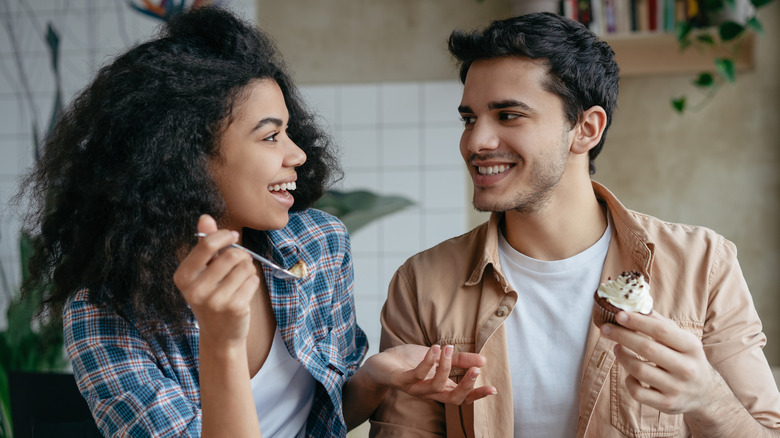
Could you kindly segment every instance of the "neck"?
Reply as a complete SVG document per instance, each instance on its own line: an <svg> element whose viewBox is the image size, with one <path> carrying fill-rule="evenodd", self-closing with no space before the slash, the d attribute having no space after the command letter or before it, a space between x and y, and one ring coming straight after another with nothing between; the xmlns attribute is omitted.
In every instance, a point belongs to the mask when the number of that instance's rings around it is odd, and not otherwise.
<svg viewBox="0 0 780 438"><path fill-rule="evenodd" d="M547 204L537 211L526 213L511 211L505 212L502 228L507 241L514 249L531 258L549 261L560 260L574 256L593 245L603 234L607 226L606 209L598 202L588 176L586 180L567 184L563 181Z"/></svg>

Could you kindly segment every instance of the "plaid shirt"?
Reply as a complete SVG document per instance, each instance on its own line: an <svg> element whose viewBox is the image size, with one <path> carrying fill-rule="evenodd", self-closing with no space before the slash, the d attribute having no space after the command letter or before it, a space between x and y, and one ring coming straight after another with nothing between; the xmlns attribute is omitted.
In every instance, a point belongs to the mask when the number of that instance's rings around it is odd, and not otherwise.
<svg viewBox="0 0 780 438"><path fill-rule="evenodd" d="M194 317L182 336L165 331L149 335L142 334L131 308L121 315L89 303L87 290L81 290L71 297L64 311L65 342L79 388L89 405L98 426L105 436L161 437L170 436L200 436L201 418L198 371L198 352L199 334ZM291 266L303 258L311 273L305 279L293 281L275 279L266 269L265 277L269 279L268 290L280 332L290 354L300 362L317 381L312 409L307 420L307 437L345 437L347 430L342 413L342 386L354 373L367 352L366 336L356 323L353 293L353 273L349 239L343 224L326 213L311 209L291 214L289 224L283 229L270 232L274 259L284 266Z"/></svg>

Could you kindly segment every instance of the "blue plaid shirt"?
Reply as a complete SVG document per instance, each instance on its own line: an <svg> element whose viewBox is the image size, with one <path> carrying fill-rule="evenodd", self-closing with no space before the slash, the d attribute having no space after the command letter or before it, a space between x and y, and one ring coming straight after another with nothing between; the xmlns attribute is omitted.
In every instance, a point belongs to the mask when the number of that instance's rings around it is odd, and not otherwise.
<svg viewBox="0 0 780 438"><path fill-rule="evenodd" d="M89 405L99 428L105 436L161 437L174 436L200 436L201 420L198 368L199 333L193 317L183 336L159 331L153 337L142 335L131 308L121 315L88 303L88 290L82 290L71 297L64 311L65 343L79 388ZM284 266L291 266L303 258L311 274L304 279L293 281L276 279L266 269L265 276L269 280L268 290L280 332L288 350L317 381L312 409L307 420L307 437L345 437L347 431L342 412L342 386L357 369L367 351L366 336L356 323L353 293L353 272L349 239L343 224L333 217L318 210L291 213L288 225L283 229L270 232L274 259Z"/></svg>

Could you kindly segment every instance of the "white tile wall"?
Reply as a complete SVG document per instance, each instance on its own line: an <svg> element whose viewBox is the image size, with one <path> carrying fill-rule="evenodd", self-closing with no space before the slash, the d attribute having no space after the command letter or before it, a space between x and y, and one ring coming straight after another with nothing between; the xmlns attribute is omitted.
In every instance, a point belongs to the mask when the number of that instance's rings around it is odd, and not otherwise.
<svg viewBox="0 0 780 438"><path fill-rule="evenodd" d="M413 206L377 221L355 233L351 238L355 263L355 293L359 324L368 334L371 354L377 351L380 330L378 315L385 298L389 281L396 270L409 256L445 239L466 232L467 180L458 149L459 138L462 128L457 111L462 86L457 82L437 82L355 84L303 86L302 91L307 101L332 129L336 142L341 148L345 178L337 185L337 189L369 189L385 195L402 195L415 202Z"/></svg>
<svg viewBox="0 0 780 438"><path fill-rule="evenodd" d="M364 227L352 236L355 265L355 291L358 321L368 334L372 353L377 351L379 339L379 312L386 296L387 286L397 267L411 255L442 240L463 233L466 226L467 181L458 151L458 143L461 127L456 110L461 94L461 84L453 82L346 84L301 87L304 96L315 109L339 146L345 176L336 189L367 189L383 194L403 195L414 201L416 205ZM31 123L37 119L40 129L47 125L53 100L54 83L43 38L47 21L53 21L61 36L61 66L65 100L84 86L99 67L122 49L152 34L159 22L130 10L125 0L11 0L0 3L0 87L0 259L4 271L13 285L19 279L18 241L19 219L16 212L6 207L8 198L16 192L18 178L32 161ZM30 83L31 102L22 91L21 81L8 34L8 25L15 36L25 77ZM255 17L254 0L232 0L229 5L247 17ZM5 327L5 304L0 294L0 329Z"/></svg>
<svg viewBox="0 0 780 438"><path fill-rule="evenodd" d="M67 101L80 89L84 87L99 67L124 48L150 36L161 22L129 9L127 0L0 0L0 263L11 287L15 289L20 277L18 242L20 220L18 212L11 208L8 201L17 191L19 178L33 161L32 125L36 122L41 136L48 125L54 99L55 81L49 63L48 49L45 40L47 25L50 21L60 35L60 65L63 93L63 98ZM253 19L256 15L255 0L227 0L226 4L246 18ZM7 327L5 293L0 293L0 329ZM24 92L25 81L29 86L29 93Z"/></svg>

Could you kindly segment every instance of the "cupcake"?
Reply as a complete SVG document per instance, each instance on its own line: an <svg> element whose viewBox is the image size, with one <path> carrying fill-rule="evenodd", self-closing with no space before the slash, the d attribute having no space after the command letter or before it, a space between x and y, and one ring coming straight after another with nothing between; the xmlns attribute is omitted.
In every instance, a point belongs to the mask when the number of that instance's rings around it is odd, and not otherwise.
<svg viewBox="0 0 780 438"><path fill-rule="evenodd" d="M610 277L607 283L602 283L594 294L593 323L599 328L604 323L616 324L615 315L622 310L638 312L647 315L651 313L653 308L653 300L650 294L650 287L641 273L634 271L626 271L613 281Z"/></svg>

